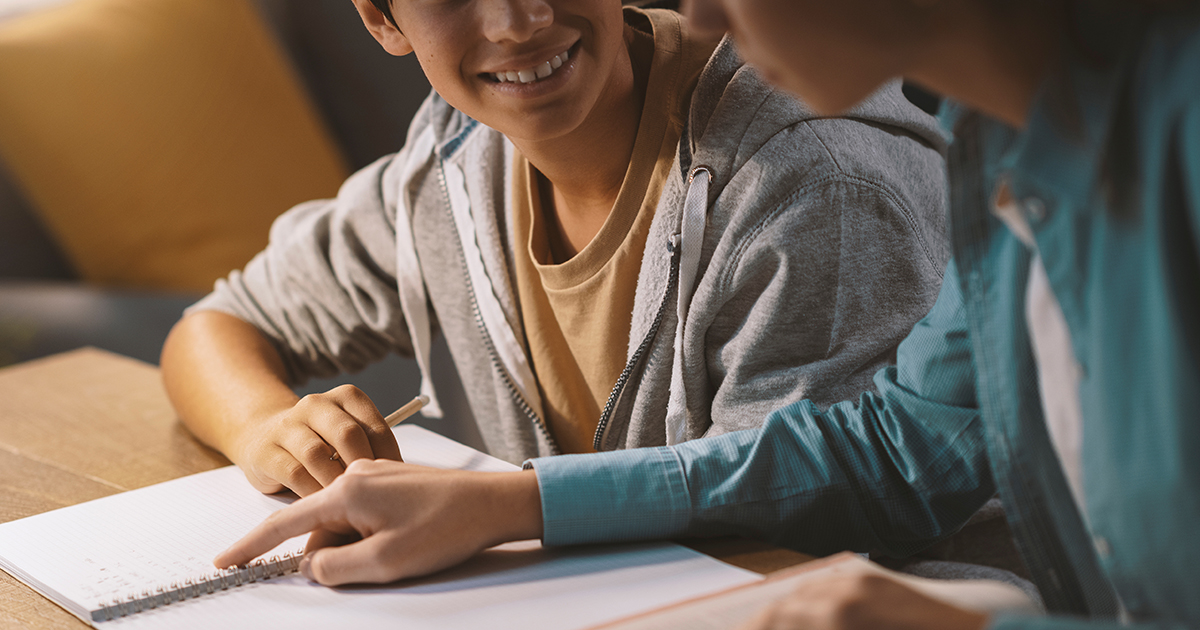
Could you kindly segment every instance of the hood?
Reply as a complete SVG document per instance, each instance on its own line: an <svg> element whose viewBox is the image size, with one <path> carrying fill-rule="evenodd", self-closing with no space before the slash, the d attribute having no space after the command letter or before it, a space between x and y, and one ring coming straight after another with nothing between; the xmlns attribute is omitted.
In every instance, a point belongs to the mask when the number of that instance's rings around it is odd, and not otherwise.
<svg viewBox="0 0 1200 630"><path fill-rule="evenodd" d="M735 172L769 140L784 129L809 120L827 118L816 113L799 99L775 89L741 58L731 37L726 36L714 52L701 77L693 97L689 118L688 141L683 147L691 154L682 156L681 166L685 180L693 162L709 165L713 173L712 189L717 192L723 187L730 173ZM900 80L887 83L857 106L839 117L890 127L919 139L944 155L949 139L935 118L914 105L902 94Z"/></svg>

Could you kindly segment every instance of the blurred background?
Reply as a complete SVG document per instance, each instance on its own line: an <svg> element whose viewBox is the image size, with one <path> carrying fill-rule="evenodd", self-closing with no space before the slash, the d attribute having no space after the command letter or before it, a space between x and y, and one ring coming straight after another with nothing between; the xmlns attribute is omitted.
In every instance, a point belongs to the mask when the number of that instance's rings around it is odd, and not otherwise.
<svg viewBox="0 0 1200 630"><path fill-rule="evenodd" d="M299 201L333 196L347 174L402 146L408 123L430 88L412 57L396 58L384 52L365 30L350 0L0 0L0 366L91 345L156 364L163 340L183 309L209 290L216 279L245 264L265 244L272 219ZM357 375L307 383L302 394L351 381L366 391L385 414L418 393L419 373L413 361L394 356ZM446 419L417 422L473 446L482 446L444 344L439 344L432 360Z"/></svg>

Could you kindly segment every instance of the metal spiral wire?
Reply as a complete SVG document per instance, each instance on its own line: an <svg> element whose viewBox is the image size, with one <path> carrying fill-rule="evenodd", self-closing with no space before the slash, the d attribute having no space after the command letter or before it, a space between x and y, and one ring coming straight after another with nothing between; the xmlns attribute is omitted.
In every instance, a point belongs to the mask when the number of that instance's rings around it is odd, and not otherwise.
<svg viewBox="0 0 1200 630"><path fill-rule="evenodd" d="M269 559L259 558L246 565L215 571L204 576L158 586L152 590L145 590L112 600L102 605L100 609L91 611L93 621L108 621L190 599L288 574L296 571L303 556L302 550L273 556Z"/></svg>

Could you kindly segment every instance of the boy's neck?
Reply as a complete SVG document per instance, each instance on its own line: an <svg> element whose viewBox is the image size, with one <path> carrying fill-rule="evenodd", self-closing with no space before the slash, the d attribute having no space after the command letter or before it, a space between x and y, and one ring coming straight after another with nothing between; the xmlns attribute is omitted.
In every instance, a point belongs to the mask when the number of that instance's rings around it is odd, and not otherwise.
<svg viewBox="0 0 1200 630"><path fill-rule="evenodd" d="M1018 3L1003 13L998 13L986 3L966 2L958 4L942 22L942 27L925 48L923 58L905 75L924 86L1018 128L1023 128L1038 89L1060 53L1060 35L1067 26L1066 10L1061 2Z"/></svg>
<svg viewBox="0 0 1200 630"><path fill-rule="evenodd" d="M583 125L566 136L547 141L532 143L513 138L513 143L547 181L539 189L549 237L556 261L561 262L571 258L585 247L598 232L611 212L623 183L632 155L644 100L644 89L635 80L627 45L621 49L622 58L602 96Z"/></svg>

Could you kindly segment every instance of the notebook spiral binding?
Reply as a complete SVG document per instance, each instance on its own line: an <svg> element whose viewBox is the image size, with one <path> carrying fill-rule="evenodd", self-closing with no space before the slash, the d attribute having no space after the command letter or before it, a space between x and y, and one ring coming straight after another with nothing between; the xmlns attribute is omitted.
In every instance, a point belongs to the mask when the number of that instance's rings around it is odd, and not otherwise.
<svg viewBox="0 0 1200 630"><path fill-rule="evenodd" d="M176 582L122 598L114 599L91 613L93 621L108 621L224 590L296 572L303 556L303 550L270 557L270 559L259 558L247 565L215 571L203 577Z"/></svg>

